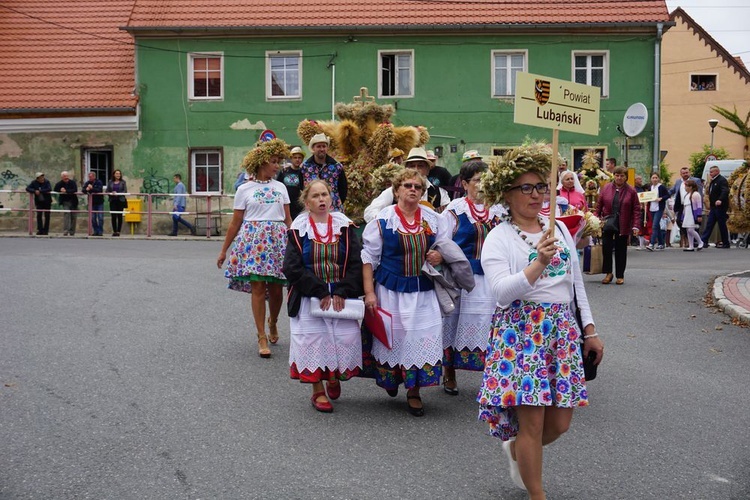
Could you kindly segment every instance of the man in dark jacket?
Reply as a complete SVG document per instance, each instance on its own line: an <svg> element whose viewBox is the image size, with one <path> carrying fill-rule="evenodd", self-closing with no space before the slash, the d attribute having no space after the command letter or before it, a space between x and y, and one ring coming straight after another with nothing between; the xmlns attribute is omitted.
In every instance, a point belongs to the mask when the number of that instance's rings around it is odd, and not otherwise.
<svg viewBox="0 0 750 500"><path fill-rule="evenodd" d="M64 214L64 235L74 235L76 228L76 212L78 208L78 198L76 194L77 188L75 181L70 178L70 173L64 170L61 174L61 180L54 186L54 191L59 193L59 202L66 211Z"/></svg>
<svg viewBox="0 0 750 500"><path fill-rule="evenodd" d="M89 196L89 202L91 206L91 223L93 236L103 236L103 213L104 205L103 186L102 181L97 178L95 172L89 172L88 179L83 186L83 192Z"/></svg>
<svg viewBox="0 0 750 500"><path fill-rule="evenodd" d="M34 205L37 212L37 235L47 235L49 230L50 208L51 210L52 198L51 194L52 188L51 183L46 179L44 172L36 172L36 178L25 188L28 193L34 193Z"/></svg>
<svg viewBox="0 0 750 500"><path fill-rule="evenodd" d="M727 213L729 205L729 190L728 181L720 174L720 170L718 166L712 166L709 171L710 178L708 188L709 206L709 210L708 220L704 231L702 237L704 248L708 248L708 243L715 224L718 223L721 241L717 243L716 248L730 248L729 237L727 226Z"/></svg>

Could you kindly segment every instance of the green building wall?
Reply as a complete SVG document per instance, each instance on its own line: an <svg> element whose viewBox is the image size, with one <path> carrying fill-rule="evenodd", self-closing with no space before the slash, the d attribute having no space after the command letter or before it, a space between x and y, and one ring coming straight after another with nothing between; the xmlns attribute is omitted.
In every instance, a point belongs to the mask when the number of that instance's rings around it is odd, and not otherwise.
<svg viewBox="0 0 750 500"><path fill-rule="evenodd" d="M272 129L280 138L297 145L296 127L301 119L331 120L332 91L337 102L349 102L366 86L370 95L378 96L378 50L414 50L414 98L376 99L380 103L392 103L397 109L392 121L397 125L427 125L432 137L428 147L442 146L445 153L439 164L457 172L463 150L476 149L486 156L495 148L505 148L519 144L526 138L551 140L551 130L513 124L513 101L491 98L491 54L493 50L528 50L528 72L570 80L572 51L609 51L609 96L601 101L600 136L591 136L560 132L560 153L569 158L573 148L592 146L606 148L606 156L614 156L622 164L624 140L616 129L630 104L641 101L649 110L649 121L643 133L630 141L629 165L642 172L651 171L654 105L654 36L645 34L617 35L506 35L446 36L369 36L309 38L139 39L136 59L141 111L141 135L133 152L133 174L137 176L170 178L174 172L189 172L189 148L223 148L224 192L230 192L243 157L264 128ZM266 52L302 50L302 100L270 101L266 99ZM223 101L189 101L188 96L188 52L220 52L224 54ZM253 128L236 128L244 120ZM335 90L332 80L335 64Z"/></svg>

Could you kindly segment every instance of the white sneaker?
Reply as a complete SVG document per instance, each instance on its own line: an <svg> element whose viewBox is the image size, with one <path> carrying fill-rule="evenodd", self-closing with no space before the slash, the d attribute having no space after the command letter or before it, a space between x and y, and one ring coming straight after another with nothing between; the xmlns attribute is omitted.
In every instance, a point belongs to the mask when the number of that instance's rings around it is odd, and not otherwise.
<svg viewBox="0 0 750 500"><path fill-rule="evenodd" d="M509 470L511 479L515 486L525 491L526 491L526 488L521 477L517 462L517 461L512 458L511 447L511 442L515 440L511 440L502 442L502 447L507 457L509 464Z"/></svg>

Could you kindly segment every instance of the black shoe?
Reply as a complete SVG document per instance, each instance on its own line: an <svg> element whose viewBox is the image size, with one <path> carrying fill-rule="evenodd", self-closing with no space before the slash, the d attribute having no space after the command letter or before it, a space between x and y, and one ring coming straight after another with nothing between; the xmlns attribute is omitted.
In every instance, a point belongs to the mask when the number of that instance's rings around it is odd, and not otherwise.
<svg viewBox="0 0 750 500"><path fill-rule="evenodd" d="M444 392L450 395L455 396L459 394L459 391L457 387L453 387L453 388L447 386L447 383L451 382L456 383L456 381L454 380L450 380L444 379L443 384L443 386Z"/></svg>
<svg viewBox="0 0 750 500"><path fill-rule="evenodd" d="M190 232L192 236L196 236L196 229L194 226L190 228Z"/></svg>
<svg viewBox="0 0 750 500"><path fill-rule="evenodd" d="M174 237L179 236L175 233L168 233L167 236Z"/></svg>
<svg viewBox="0 0 750 500"><path fill-rule="evenodd" d="M422 407L417 408L410 405L409 402L411 400L417 400L421 402L421 398L418 396L407 396L407 407L410 414L414 416L419 417L424 416L424 408Z"/></svg>
<svg viewBox="0 0 750 500"><path fill-rule="evenodd" d="M43 231L38 231L37 230L36 235L42 235L44 234Z"/></svg>
<svg viewBox="0 0 750 500"><path fill-rule="evenodd" d="M682 250L685 252L693 252L696 250L692 248L688 249L690 248L686 248Z"/></svg>
<svg viewBox="0 0 750 500"><path fill-rule="evenodd" d="M394 388L396 389L386 389L387 394L391 397L396 397L398 394L398 387Z"/></svg>

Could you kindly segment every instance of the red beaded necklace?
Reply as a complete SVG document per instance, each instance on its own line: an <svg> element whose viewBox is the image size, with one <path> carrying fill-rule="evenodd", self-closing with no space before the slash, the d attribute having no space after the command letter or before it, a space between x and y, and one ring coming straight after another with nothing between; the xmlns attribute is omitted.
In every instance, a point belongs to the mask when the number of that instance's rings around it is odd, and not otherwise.
<svg viewBox="0 0 750 500"><path fill-rule="evenodd" d="M329 213L327 221L327 232L325 236L321 236L317 229L316 224L312 217L309 215L309 222L312 228L315 239L320 242L325 244L330 243L333 241L332 217Z"/></svg>
<svg viewBox="0 0 750 500"><path fill-rule="evenodd" d="M395 207L395 211L401 222L402 226L407 233L415 234L419 232L421 225L421 208L418 207L414 215L414 220L412 223L408 223L404 215L397 204Z"/></svg>
<svg viewBox="0 0 750 500"><path fill-rule="evenodd" d="M488 208L484 207L481 211L477 209L475 204L466 196L466 201L468 205L471 214L474 219L479 222L485 222L488 220L489 212Z"/></svg>

